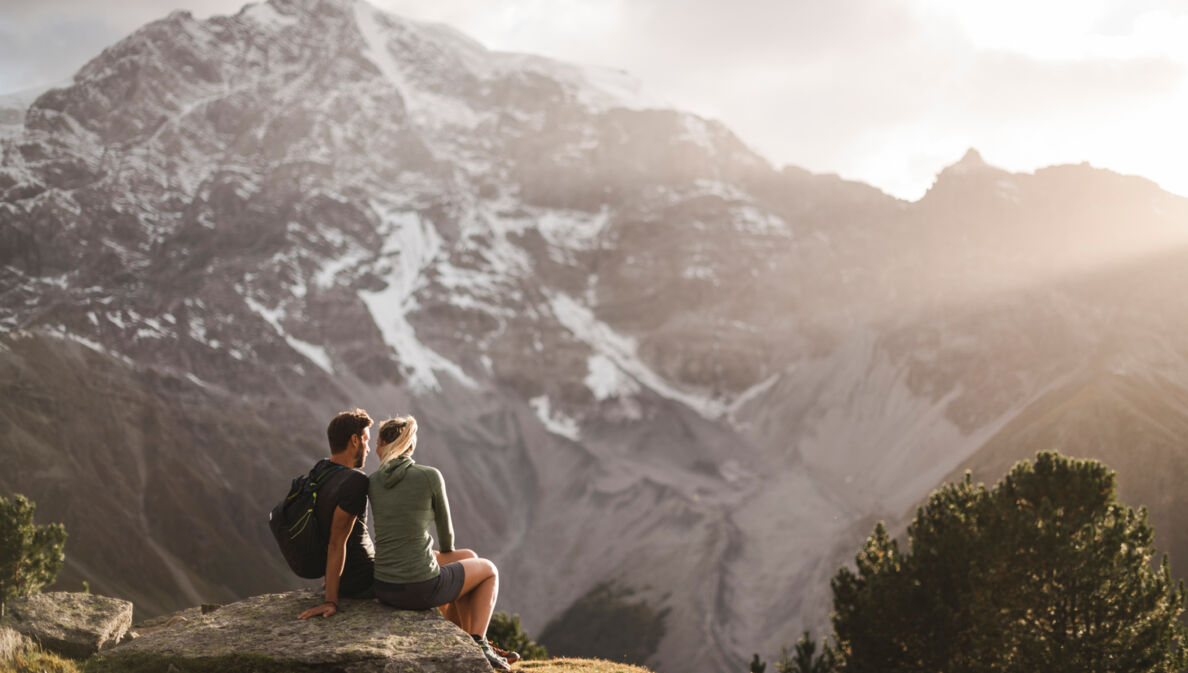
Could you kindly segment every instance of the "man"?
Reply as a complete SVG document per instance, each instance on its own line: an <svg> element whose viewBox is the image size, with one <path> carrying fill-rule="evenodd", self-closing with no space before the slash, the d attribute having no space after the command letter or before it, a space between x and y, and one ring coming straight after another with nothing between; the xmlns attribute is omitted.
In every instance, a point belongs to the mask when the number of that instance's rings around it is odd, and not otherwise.
<svg viewBox="0 0 1188 673"><path fill-rule="evenodd" d="M320 605L306 610L299 615L300 620L318 616L329 617L338 612L338 597L372 598L374 547L367 529L366 512L369 479L361 469L369 452L371 417L362 409L338 413L329 424L326 432L332 456L315 464L315 474L325 475L323 486L318 491L317 514L320 530L329 531L325 576L325 601Z"/></svg>

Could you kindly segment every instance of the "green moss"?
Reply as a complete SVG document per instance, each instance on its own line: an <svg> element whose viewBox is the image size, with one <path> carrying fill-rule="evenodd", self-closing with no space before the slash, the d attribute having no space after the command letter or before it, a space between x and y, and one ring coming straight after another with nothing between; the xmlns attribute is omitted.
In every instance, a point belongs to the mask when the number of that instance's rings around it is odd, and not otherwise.
<svg viewBox="0 0 1188 673"><path fill-rule="evenodd" d="M257 655L243 654L209 657L182 658L152 653L138 653L125 656L113 657L97 656L85 662L80 673L157 673L171 669L181 673L312 673L318 669L289 662L281 662L271 658Z"/></svg>

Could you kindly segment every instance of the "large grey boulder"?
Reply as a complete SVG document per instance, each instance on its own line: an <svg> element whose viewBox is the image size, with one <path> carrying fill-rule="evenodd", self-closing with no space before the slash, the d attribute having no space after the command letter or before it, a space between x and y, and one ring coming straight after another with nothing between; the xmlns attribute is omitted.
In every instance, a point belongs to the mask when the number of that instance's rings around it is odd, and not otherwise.
<svg viewBox="0 0 1188 673"><path fill-rule="evenodd" d="M436 610L416 611L395 610L371 600L340 600L341 612L333 617L297 620L298 613L321 602L320 591L301 590L287 593L256 596L204 614L192 614L170 626L145 633L103 653L89 664L97 671L177 671L181 673L204 671L302 672L313 671L347 673L490 673L491 667L464 631L442 618Z"/></svg>
<svg viewBox="0 0 1188 673"><path fill-rule="evenodd" d="M119 642L132 623L133 603L120 599L84 593L53 592L33 595L11 601L7 606L6 615L0 622L0 626L9 627L39 643L42 648L72 658L86 658L104 648Z"/></svg>

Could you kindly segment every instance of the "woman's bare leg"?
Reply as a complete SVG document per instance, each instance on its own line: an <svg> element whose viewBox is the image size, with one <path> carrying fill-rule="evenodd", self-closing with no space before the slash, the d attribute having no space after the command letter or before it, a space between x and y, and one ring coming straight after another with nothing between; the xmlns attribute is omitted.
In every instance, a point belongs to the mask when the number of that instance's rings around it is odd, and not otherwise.
<svg viewBox="0 0 1188 673"><path fill-rule="evenodd" d="M456 603L462 606L462 612L468 616L466 632L472 634L485 636L498 595L498 571L491 561L481 558L462 559L461 563L465 571L465 578L462 590Z"/></svg>
<svg viewBox="0 0 1188 673"><path fill-rule="evenodd" d="M469 634L469 616L466 610L465 601L458 600L439 607L439 610L445 619L457 625ZM477 558L477 554L469 549L462 549L451 552L442 552L434 551L439 566L467 559Z"/></svg>
<svg viewBox="0 0 1188 673"><path fill-rule="evenodd" d="M457 601L437 607L439 611L444 618L465 630L467 625L462 619L460 610Z"/></svg>

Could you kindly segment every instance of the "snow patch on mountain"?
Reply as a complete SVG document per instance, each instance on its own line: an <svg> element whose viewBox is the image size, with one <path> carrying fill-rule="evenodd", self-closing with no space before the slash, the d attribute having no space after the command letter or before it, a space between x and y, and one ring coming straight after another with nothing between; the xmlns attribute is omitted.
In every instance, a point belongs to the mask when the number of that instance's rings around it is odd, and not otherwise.
<svg viewBox="0 0 1188 673"><path fill-rule="evenodd" d="M462 207L458 223L461 232L449 259L442 258L432 265L433 280L438 288L445 291L445 300L459 308L481 311L502 319L511 318L516 312L508 306L523 302L522 278L532 270L532 261L529 255L508 237L522 234L531 224L527 218L506 213L515 211L509 200L476 200Z"/></svg>
<svg viewBox="0 0 1188 673"><path fill-rule="evenodd" d="M59 326L58 327L49 329L48 332L60 338L73 341L90 349L98 353L108 356L117 360L130 367L135 367L136 365L132 359L123 354L113 350L91 339L69 331L63 327Z"/></svg>
<svg viewBox="0 0 1188 673"><path fill-rule="evenodd" d="M673 194L673 198L680 196L692 197L701 196L714 196L727 201L741 201L750 200L750 195L739 187L719 180L698 179L693 182L691 189L686 192Z"/></svg>
<svg viewBox="0 0 1188 673"><path fill-rule="evenodd" d="M613 398L628 398L640 392L640 385L608 357L600 353L596 353L589 358L587 363L588 373L584 380L596 399L600 401Z"/></svg>
<svg viewBox="0 0 1188 673"><path fill-rule="evenodd" d="M403 98L407 110L415 125L429 128L440 129L450 126L473 130L486 118L472 109L461 98L442 96L415 85L412 78L405 71L404 62L393 54L392 37L384 22L400 21L387 15L366 2L359 1L354 4L355 17L366 46L363 55L375 64L382 74L397 90Z"/></svg>
<svg viewBox="0 0 1188 673"><path fill-rule="evenodd" d="M624 71L562 63L536 55L490 51L477 42L447 26L415 22L392 16L360 0L354 6L356 20L366 45L366 55L405 98L406 104L418 125L439 129L449 126L474 129L491 114L477 112L456 97L443 96L414 85L415 76L404 69L404 61L393 53L392 37L399 37L401 42L412 41L422 50L455 58L475 78L489 81L517 73L538 75L559 82L574 102L592 111L600 111L616 108L641 109L670 108L671 104L645 90L641 82Z"/></svg>
<svg viewBox="0 0 1188 673"><path fill-rule="evenodd" d="M736 230L746 233L761 235L790 235L790 229L786 222L779 216L750 204L741 204L732 208L732 222Z"/></svg>
<svg viewBox="0 0 1188 673"><path fill-rule="evenodd" d="M342 273L357 266L375 254L354 243L347 243L343 240L339 243L347 249L339 256L325 260L313 277L315 286L322 289L333 287L337 283L336 279ZM340 232L335 232L339 239L343 239Z"/></svg>
<svg viewBox="0 0 1188 673"><path fill-rule="evenodd" d="M672 104L645 90L641 82L624 71L592 66L582 66L559 62L535 55L500 53L496 66L503 72L518 71L538 74L562 83L577 103L593 111L600 111L614 108L641 109L671 108Z"/></svg>
<svg viewBox="0 0 1188 673"><path fill-rule="evenodd" d="M535 221L532 217L519 213L517 201L506 195L498 199L477 201L468 206L461 227L472 250L482 257L491 271L500 277L507 278L520 276L530 271L532 267L531 258L523 249L509 240L509 236L520 235L533 226Z"/></svg>
<svg viewBox="0 0 1188 673"><path fill-rule="evenodd" d="M373 201L371 205L381 222L380 229L387 237L382 257L392 263L391 270L384 279L387 287L378 291L362 291L358 294L368 308L385 341L394 351L408 372L410 385L417 391L441 390L435 371L442 371L468 387L475 388L479 385L457 365L419 341L406 315L418 306L414 293L426 284L424 272L441 253L443 242L433 225L416 212Z"/></svg>
<svg viewBox="0 0 1188 673"><path fill-rule="evenodd" d="M279 308L270 309L249 296L244 296L245 301L249 308L268 322L285 341L291 347L324 371L329 374L334 374L334 369L330 358L324 348L296 338L287 333L281 325L280 320L283 314Z"/></svg>
<svg viewBox="0 0 1188 673"><path fill-rule="evenodd" d="M282 14L269 2L261 2L245 6L241 12L241 16L255 21L267 29L275 29L287 27L298 23L299 19L295 16Z"/></svg>
<svg viewBox="0 0 1188 673"><path fill-rule="evenodd" d="M712 152L714 148L712 134L706 121L696 116L689 114L683 114L681 118L682 129L684 132L681 138L698 146L708 152Z"/></svg>
<svg viewBox="0 0 1188 673"><path fill-rule="evenodd" d="M714 420L721 418L727 408L722 402L678 389L647 366L637 355L637 346L634 339L617 333L608 325L598 320L590 310L566 295L547 293L552 312L561 324L578 338L640 384L662 396L685 405L707 419Z"/></svg>
<svg viewBox="0 0 1188 673"><path fill-rule="evenodd" d="M577 442L580 438L580 432L577 421L573 418L559 411L553 412L547 395L542 395L529 399L530 405L547 430L553 433L567 438Z"/></svg>
<svg viewBox="0 0 1188 673"><path fill-rule="evenodd" d="M185 372L184 377L191 382L203 388L207 388L208 389L214 387L208 382L198 377L191 372Z"/></svg>
<svg viewBox="0 0 1188 673"><path fill-rule="evenodd" d="M554 247L575 250L589 250L594 248L599 236L606 228L610 220L610 210L604 206L598 213L591 213L576 211L546 210L535 214L533 221L543 237Z"/></svg>
<svg viewBox="0 0 1188 673"><path fill-rule="evenodd" d="M718 271L714 271L714 267L707 264L695 264L681 269L681 277L688 281L705 281L713 284L715 288L722 284L718 276Z"/></svg>

